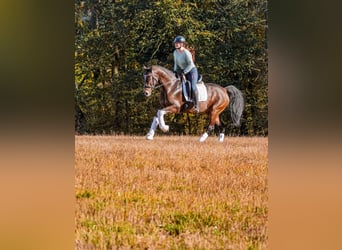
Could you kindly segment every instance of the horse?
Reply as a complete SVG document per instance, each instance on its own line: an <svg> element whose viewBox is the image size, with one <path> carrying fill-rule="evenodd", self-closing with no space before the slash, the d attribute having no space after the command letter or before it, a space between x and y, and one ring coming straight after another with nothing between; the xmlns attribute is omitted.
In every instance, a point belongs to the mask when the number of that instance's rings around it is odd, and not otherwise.
<svg viewBox="0 0 342 250"><path fill-rule="evenodd" d="M169 132L169 125L166 125L164 119L164 115L170 113L176 114L181 113L195 113L193 108L188 108L189 102L185 101L182 92L182 81L175 76L173 72L159 65L153 65L149 67L144 66L144 79L143 92L146 97L150 97L154 89L160 88L160 102L162 109L159 109L154 117L149 131L146 136L146 140L153 140L157 126L164 132ZM233 85L229 85L224 87L214 83L205 83L201 82L205 85L207 92L207 100L203 101L199 100L199 113L206 113L209 117L209 123L206 131L201 136L199 140L200 142L204 142L215 129L215 125L218 127L219 131L218 141L223 143L224 139L225 126L220 119L220 114L228 107L231 112L231 118L234 126L240 126L240 121L244 107L244 99L241 91Z"/></svg>

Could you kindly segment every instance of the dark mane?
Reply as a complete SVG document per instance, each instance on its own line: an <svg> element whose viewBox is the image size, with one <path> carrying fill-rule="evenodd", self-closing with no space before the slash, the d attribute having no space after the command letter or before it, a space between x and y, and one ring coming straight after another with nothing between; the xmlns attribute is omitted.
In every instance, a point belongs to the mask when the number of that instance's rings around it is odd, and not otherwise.
<svg viewBox="0 0 342 250"><path fill-rule="evenodd" d="M164 72L165 73L171 78L172 77L174 77L174 73L170 70L164 67L158 65L154 65L153 64L152 69L155 68L157 68Z"/></svg>

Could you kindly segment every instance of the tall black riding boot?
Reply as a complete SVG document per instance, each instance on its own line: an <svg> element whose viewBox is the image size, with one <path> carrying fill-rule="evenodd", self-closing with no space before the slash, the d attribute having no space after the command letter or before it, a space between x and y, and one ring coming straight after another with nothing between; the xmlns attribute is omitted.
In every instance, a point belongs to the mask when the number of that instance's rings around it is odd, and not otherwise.
<svg viewBox="0 0 342 250"><path fill-rule="evenodd" d="M198 92L197 87L194 91L194 98L193 96L194 104L194 109L195 113L198 113L199 112L198 99Z"/></svg>

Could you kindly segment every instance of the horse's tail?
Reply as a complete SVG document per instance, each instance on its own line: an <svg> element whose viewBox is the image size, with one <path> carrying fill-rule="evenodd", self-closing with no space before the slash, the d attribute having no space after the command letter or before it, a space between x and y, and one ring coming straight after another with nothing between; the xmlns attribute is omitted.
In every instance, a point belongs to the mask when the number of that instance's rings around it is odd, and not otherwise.
<svg viewBox="0 0 342 250"><path fill-rule="evenodd" d="M241 91L234 86L232 85L230 85L226 87L230 100L229 108L231 112L231 116L233 123L233 125L237 127L240 126L240 121L244 107L244 99Z"/></svg>

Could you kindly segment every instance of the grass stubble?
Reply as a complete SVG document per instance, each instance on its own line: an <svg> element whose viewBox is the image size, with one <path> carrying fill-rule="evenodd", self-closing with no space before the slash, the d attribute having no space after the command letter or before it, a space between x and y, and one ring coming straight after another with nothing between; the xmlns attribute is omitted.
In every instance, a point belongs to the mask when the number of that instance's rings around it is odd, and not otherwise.
<svg viewBox="0 0 342 250"><path fill-rule="evenodd" d="M75 190L76 200L75 223L75 249L263 249L267 248L268 187L267 183L268 165L268 139L260 137L226 137L224 143L219 143L215 137L209 137L205 143L199 143L197 137L185 136L157 136L154 141L146 141L144 137L134 136L75 136Z"/></svg>

